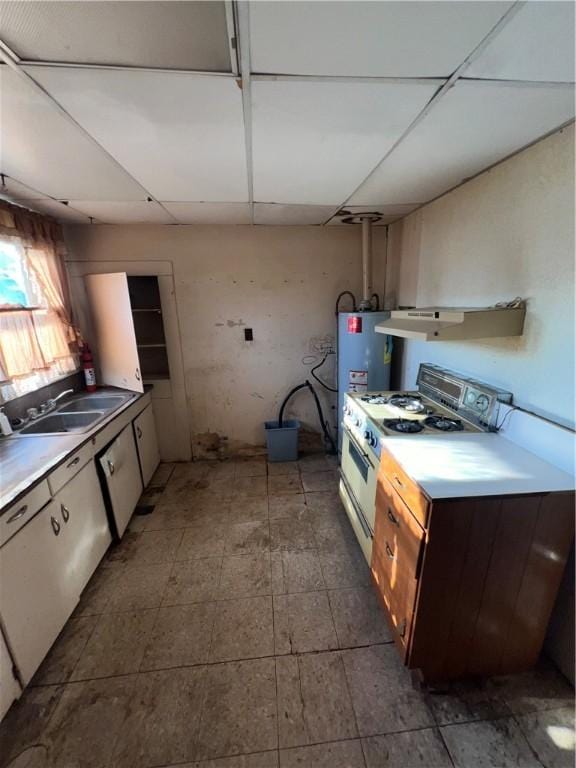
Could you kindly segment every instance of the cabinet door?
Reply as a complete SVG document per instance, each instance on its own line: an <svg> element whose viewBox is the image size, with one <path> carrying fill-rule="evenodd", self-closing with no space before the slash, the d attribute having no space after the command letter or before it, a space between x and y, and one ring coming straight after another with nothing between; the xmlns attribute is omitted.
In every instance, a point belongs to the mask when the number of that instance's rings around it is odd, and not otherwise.
<svg viewBox="0 0 576 768"><path fill-rule="evenodd" d="M13 661L3 636L0 631L0 720L2 719L12 704L21 694L21 688L13 673Z"/></svg>
<svg viewBox="0 0 576 768"><path fill-rule="evenodd" d="M130 423L118 436L103 455L99 459L105 475L117 530L120 537L124 534L143 489L133 429Z"/></svg>
<svg viewBox="0 0 576 768"><path fill-rule="evenodd" d="M72 612L78 600L79 593L68 571L73 553L58 503L53 500L0 549L0 612L13 655L24 684L28 683Z"/></svg>
<svg viewBox="0 0 576 768"><path fill-rule="evenodd" d="M76 476L61 489L56 498L64 525L66 535L70 540L70 546L75 550L69 564L69 578L73 580L79 595L84 588L103 556L111 542L111 534L102 494L93 460L91 460Z"/></svg>
<svg viewBox="0 0 576 768"><path fill-rule="evenodd" d="M97 347L95 352L101 378L101 383L143 393L143 388L128 288L126 273L86 275L85 281L92 317Z"/></svg>
<svg viewBox="0 0 576 768"><path fill-rule="evenodd" d="M154 416L152 405L150 405L133 421L140 465L144 487L148 485L160 461L155 425Z"/></svg>
<svg viewBox="0 0 576 768"><path fill-rule="evenodd" d="M378 482L376 498L376 517L371 566L372 574L395 631L394 639L399 647L405 651L409 643L420 569L425 545L425 533L414 516L391 486L380 476Z"/></svg>

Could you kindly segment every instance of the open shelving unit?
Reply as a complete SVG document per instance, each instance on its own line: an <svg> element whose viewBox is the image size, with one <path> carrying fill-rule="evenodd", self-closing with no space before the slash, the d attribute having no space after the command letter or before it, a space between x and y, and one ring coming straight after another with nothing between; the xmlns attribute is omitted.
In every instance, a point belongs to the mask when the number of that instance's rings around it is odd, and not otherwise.
<svg viewBox="0 0 576 768"><path fill-rule="evenodd" d="M141 371L143 380L149 380L170 379L170 374L158 279L156 276L127 276L128 286Z"/></svg>

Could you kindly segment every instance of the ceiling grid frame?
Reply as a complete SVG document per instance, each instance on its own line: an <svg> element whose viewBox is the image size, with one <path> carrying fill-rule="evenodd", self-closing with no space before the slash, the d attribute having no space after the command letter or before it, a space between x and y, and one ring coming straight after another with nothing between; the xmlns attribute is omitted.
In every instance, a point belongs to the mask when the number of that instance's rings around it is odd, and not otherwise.
<svg viewBox="0 0 576 768"><path fill-rule="evenodd" d="M444 81L420 112L389 150L337 208L345 207L358 191L396 149L412 132L457 82L479 82L531 87L537 86L566 88L572 84L562 81L542 81L497 79L485 77L465 77L464 73L509 22L528 4L528 0L516 0L454 72L447 78L380 77L368 76L279 74L251 72L250 25L250 0L224 0L232 72L225 72L91 63L77 64L72 62L30 61L22 59L0 40L0 58L54 105L60 114L79 130L144 192L145 198L159 205L176 225L181 222L155 197L86 129L31 75L21 68L28 64L38 67L104 69L149 72L164 72L174 75L183 74L205 77L235 78L241 89L249 200L251 224L255 223L252 117L252 81L333 82L388 83ZM432 198L417 205L418 209L505 160L574 121L569 121L525 145ZM331 216L321 224L326 224L335 217ZM43 196L52 200L62 202L48 195Z"/></svg>
<svg viewBox="0 0 576 768"><path fill-rule="evenodd" d="M249 0L234 0L236 31L236 45L239 56L240 74L239 86L242 91L242 102L243 108L245 148L247 171L248 201L250 208L250 217L252 225L254 224L254 179L253 156L252 111L252 103L251 82L252 78L251 65L249 16Z"/></svg>

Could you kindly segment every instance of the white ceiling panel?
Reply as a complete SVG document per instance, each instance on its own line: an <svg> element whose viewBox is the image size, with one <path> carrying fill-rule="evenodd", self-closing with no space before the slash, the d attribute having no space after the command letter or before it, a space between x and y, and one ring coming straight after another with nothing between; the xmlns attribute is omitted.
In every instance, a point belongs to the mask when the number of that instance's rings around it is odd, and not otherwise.
<svg viewBox="0 0 576 768"><path fill-rule="evenodd" d="M575 81L575 6L574 2L543 2L532 0L523 5L519 12L505 25L466 72L466 77L477 77L539 81Z"/></svg>
<svg viewBox="0 0 576 768"><path fill-rule="evenodd" d="M389 203L429 200L518 150L571 119L574 114L574 98L571 86L528 86L496 85L489 83L459 81L385 160L350 199L350 204L377 205L385 201Z"/></svg>
<svg viewBox="0 0 576 768"><path fill-rule="evenodd" d="M0 179L0 193L8 198L15 200L31 200L44 198L47 197L40 192L25 185L8 176L3 176L3 179Z"/></svg>
<svg viewBox="0 0 576 768"><path fill-rule="evenodd" d="M377 222L373 222L373 226L386 225L407 215L418 207L418 204L409 204L405 205L400 204L396 205L372 206L346 206L338 211L328 222L329 225L341 225L345 224L344 220L351 216L357 216L363 213L372 213L379 214L382 218Z"/></svg>
<svg viewBox="0 0 576 768"><path fill-rule="evenodd" d="M69 205L89 217L96 219L101 223L114 224L146 223L167 224L174 223L172 219L158 203L152 201L128 202L77 201L71 200Z"/></svg>
<svg viewBox="0 0 576 768"><path fill-rule="evenodd" d="M1 108L0 135L0 171L18 179L22 183L49 196L62 199L122 199L131 200L142 199L146 193L127 174L80 130L64 117L48 98L7 67L0 67L0 104Z"/></svg>
<svg viewBox="0 0 576 768"><path fill-rule="evenodd" d="M157 199L179 201L243 202L248 200L247 181L241 90L233 78L145 72L32 67L27 69L65 108L87 130ZM113 195L108 199L119 199Z"/></svg>
<svg viewBox="0 0 576 768"><path fill-rule="evenodd" d="M190 69L217 71L230 71L230 59L224 2L175 2L159 1L103 2L98 0L61 2L50 0L18 2L4 0L0 5L0 16L2 20L2 39L21 58L29 60Z"/></svg>
<svg viewBox="0 0 576 768"><path fill-rule="evenodd" d="M268 203L255 203L254 208L254 223L261 225L319 225L324 224L335 211L335 206L307 205L288 205Z"/></svg>
<svg viewBox="0 0 576 768"><path fill-rule="evenodd" d="M511 6L513 2L412 2L400 1L374 2L357 0L353 2L255 2L250 5L251 60L253 72L315 75L425 77L447 77L459 66Z"/></svg>
<svg viewBox="0 0 576 768"><path fill-rule="evenodd" d="M389 83L285 81L256 81L252 85L252 107L254 195L257 200L280 203L337 205L348 196L391 147L438 88L438 81L408 84Z"/></svg>
<svg viewBox="0 0 576 768"><path fill-rule="evenodd" d="M246 203L217 203L205 202L201 203L187 202L162 202L163 206L175 217L180 224L212 224L235 225L252 224L250 204Z"/></svg>
<svg viewBox="0 0 576 768"><path fill-rule="evenodd" d="M64 223L73 223L90 224L89 218L84 214L70 205L67 205L59 201L48 198L23 201L21 204L30 209L52 217L57 220Z"/></svg>

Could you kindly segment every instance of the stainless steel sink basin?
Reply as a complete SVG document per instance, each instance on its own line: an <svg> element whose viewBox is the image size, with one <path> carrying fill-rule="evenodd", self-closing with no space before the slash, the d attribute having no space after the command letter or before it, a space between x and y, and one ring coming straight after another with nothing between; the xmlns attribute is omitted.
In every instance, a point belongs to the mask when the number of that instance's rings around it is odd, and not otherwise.
<svg viewBox="0 0 576 768"><path fill-rule="evenodd" d="M104 417L106 413L102 411L89 411L91 412L73 413L53 413L38 419L21 430L18 435L38 435L68 433L80 433L88 431L95 423Z"/></svg>
<svg viewBox="0 0 576 768"><path fill-rule="evenodd" d="M56 413L73 413L90 411L94 410L103 411L108 411L113 410L119 407L129 399L132 395L87 395L63 404L57 409Z"/></svg>

